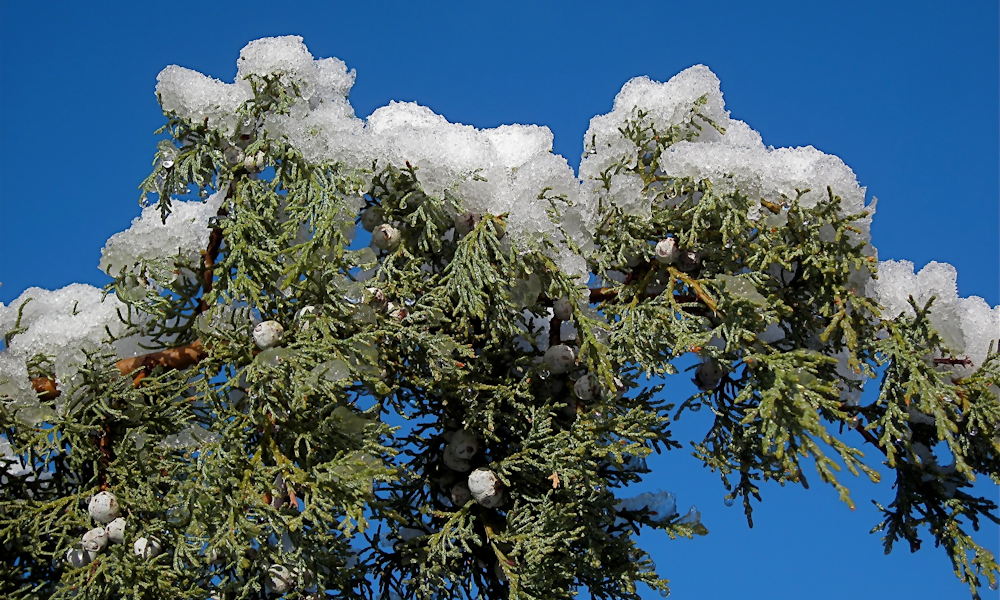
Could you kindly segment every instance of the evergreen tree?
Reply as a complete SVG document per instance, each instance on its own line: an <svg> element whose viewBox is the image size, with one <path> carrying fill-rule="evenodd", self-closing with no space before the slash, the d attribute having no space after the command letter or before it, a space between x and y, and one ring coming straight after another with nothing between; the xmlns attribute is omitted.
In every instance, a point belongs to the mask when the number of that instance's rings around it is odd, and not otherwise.
<svg viewBox="0 0 1000 600"><path fill-rule="evenodd" d="M995 501L970 493L977 475L1000 482L1000 360L990 345L1000 330L1000 308L956 295L954 268L935 262L915 274L910 263L878 260L868 232L874 208L844 162L811 148L773 149L724 109L718 81L706 67L691 67L664 84L637 77L622 88L610 113L592 119L579 174L553 153L547 128L514 125L485 130L454 124L413 103L391 103L361 121L346 100L355 75L338 59L314 60L298 37L252 41L241 53L237 81L229 85L176 66L159 74L157 92L167 119L151 173L141 186L145 208L129 229L107 240L100 265L114 280L103 290L77 284L53 291L31 288L0 312L0 436L4 465L0 496L1 592L4 598L570 598L583 591L596 598L636 598L642 586L668 591L635 537L645 527L678 538L707 534L696 508L682 514L669 491L630 496L622 488L648 477L647 455L694 444L696 458L719 473L727 498L741 503L749 523L763 481L805 485L816 476L854 506L841 469L877 480L879 461L891 470L878 531L888 551L901 542L914 550L927 537L944 548L973 597L1000 575L995 558L972 537L983 521L998 522ZM703 439L681 441L670 432L672 420L701 407L715 416ZM693 377L699 392L688 399L670 393L671 377ZM689 354L698 358L692 373L681 375L675 365ZM865 404L859 395L866 383L878 389Z"/></svg>

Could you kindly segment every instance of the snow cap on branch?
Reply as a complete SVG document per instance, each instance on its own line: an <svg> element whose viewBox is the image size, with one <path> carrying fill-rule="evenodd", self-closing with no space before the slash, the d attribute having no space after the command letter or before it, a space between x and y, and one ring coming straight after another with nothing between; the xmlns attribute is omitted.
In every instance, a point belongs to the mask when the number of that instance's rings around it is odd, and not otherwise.
<svg viewBox="0 0 1000 600"><path fill-rule="evenodd" d="M238 123L236 109L243 103L252 98L252 93L248 86L228 84L193 70L175 65L171 65L162 70L157 76L156 93L165 112L173 113L182 118L196 122L206 122L209 127L231 132L235 130Z"/></svg>
<svg viewBox="0 0 1000 600"><path fill-rule="evenodd" d="M594 218L593 207L580 199L580 185L572 169L563 157L552 153L553 136L549 128L532 125L506 125L491 129L480 129L449 121L425 107L410 102L393 102L373 112L367 122L367 130L382 161L400 168L408 164L417 168L417 178L426 193L441 197L448 195L459 199L466 213L507 215L507 231L516 242L528 242L548 235L558 243L563 239L556 224L561 224L569 238L583 248L590 247ZM553 257L569 273L584 276L586 268L582 259L561 244ZM558 215L554 223L549 215L554 202ZM544 189L551 200L539 198Z"/></svg>
<svg viewBox="0 0 1000 600"><path fill-rule="evenodd" d="M636 512L644 510L649 511L651 517L654 521L661 522L668 521L677 515L676 499L674 494L661 490L653 492L646 492L632 497L620 499L614 508L619 512L627 511Z"/></svg>
<svg viewBox="0 0 1000 600"><path fill-rule="evenodd" d="M181 264L192 268L196 266L202 252L208 244L210 233L209 220L216 215L225 195L224 190L213 194L205 201L174 201L165 222L161 218L160 210L155 205L144 208L140 216L135 218L129 228L110 237L102 250L99 268L112 276L118 276L122 270L129 270L140 262L147 264L161 264L163 273L171 273L175 270L174 259ZM160 281L164 285L170 281Z"/></svg>
<svg viewBox="0 0 1000 600"><path fill-rule="evenodd" d="M930 322L942 337L945 344L957 358L967 357L977 367L985 360L991 343L1000 338L1000 306L990 308L984 299L975 296L964 298L957 295L957 271L951 264L931 261L917 273L911 261L886 260L879 263L878 278L871 281L866 290L868 295L874 298L884 307L883 318L894 319L903 316L913 316L913 309L909 303L909 297L913 297L918 307L923 307L933 296L934 300L929 315Z"/></svg>
<svg viewBox="0 0 1000 600"><path fill-rule="evenodd" d="M798 148L771 148L764 145L759 134L742 121L731 119L725 107L718 77L703 65L696 65L683 71L664 83L652 81L647 77L637 77L626 83L616 97L612 112L594 117L585 136L588 151L581 162L580 176L586 180L599 178L605 170L619 162L635 166L639 149L622 132L623 126L642 112L646 115L640 120L661 133L690 122L698 130L692 141L678 141L667 148L659 158L658 173L666 176L709 180L720 193L738 190L756 200L780 201L782 196L794 199L798 190L809 190L802 198L803 204L808 207L827 197L827 187L843 199L843 212L859 212L864 209L865 189L860 187L852 170L836 156L826 154L810 146ZM648 199L639 194L635 174L627 173L612 176L609 198L628 214L649 215ZM626 179L632 180L627 193L616 193Z"/></svg>
<svg viewBox="0 0 1000 600"><path fill-rule="evenodd" d="M544 235L555 239L557 246L551 256L566 272L583 277L587 273L584 259L570 250L556 224L560 224L574 243L584 249L590 247L595 214L593 204L580 199L580 182L564 158L552 153L552 131L536 125L507 125L484 130L450 121L423 106L408 102L393 102L374 111L366 121L357 118L347 98L356 74L337 58L314 60L298 35L254 40L241 51L236 82L229 85L175 65L160 72L157 89L164 110L197 123L205 120L232 135L236 127L235 109L250 97L248 77L272 75L297 86L301 95L284 114L269 114L262 128L275 138L285 138L311 162L338 162L356 169L369 169L373 161L403 169L407 163L417 168L417 177L425 193L436 196L450 195L460 200L466 212L508 214L507 227L515 242L535 240ZM555 202L559 208L555 224L548 215ZM545 190L549 200L538 197Z"/></svg>
<svg viewBox="0 0 1000 600"><path fill-rule="evenodd" d="M108 331L117 338L128 333L117 312L126 313L127 307L113 294L106 295L101 289L85 284L72 284L57 290L47 290L33 287L26 290L7 306L0 304L0 333L15 331L6 350L0 353L0 392L22 402L38 403L27 376L26 361L39 354L50 356L56 378L66 384L85 359L84 350L95 350L108 341ZM114 342L113 349L119 357L131 357L143 352L136 336L121 338Z"/></svg>

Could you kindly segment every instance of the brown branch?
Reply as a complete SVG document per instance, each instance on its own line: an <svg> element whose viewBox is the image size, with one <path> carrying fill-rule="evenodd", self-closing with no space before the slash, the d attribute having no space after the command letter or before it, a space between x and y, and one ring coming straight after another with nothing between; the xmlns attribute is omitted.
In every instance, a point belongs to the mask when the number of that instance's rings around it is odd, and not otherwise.
<svg viewBox="0 0 1000 600"><path fill-rule="evenodd" d="M218 258L223 240L223 236L222 229L217 226L212 228L209 238L209 242L206 249L202 254L202 267L201 280L202 294L199 298L198 303L198 313L203 313L209 308L204 296L211 291L213 286L214 267ZM218 211L217 216L222 217L227 216L228 212L224 205ZM226 200L230 199L233 193L234 185L230 185L226 195Z"/></svg>
<svg viewBox="0 0 1000 600"><path fill-rule="evenodd" d="M208 355L199 339L188 344L135 357L120 359L114 364L122 376L133 375L133 385L138 386L142 379L149 375L154 368L161 367L171 370L178 370L197 364ZM41 399L48 400L54 399L62 393L58 389L54 380L46 377L36 377L31 380L32 386Z"/></svg>
<svg viewBox="0 0 1000 600"><path fill-rule="evenodd" d="M186 368L199 362L208 355L199 339L187 344L143 355L118 360L115 365L122 376L132 376L132 386L137 387L157 367L173 370ZM204 297L212 290L214 271L223 240L222 228L215 226L211 230L207 247L202 253L201 289L202 293L198 300L197 314L204 313L209 307ZM97 446L100 453L99 485L101 490L107 490L110 486L107 477L108 468L115 458L113 447L113 434L112 425L106 421L101 424ZM61 394L54 379L43 377L36 377L31 380L32 387L42 400L53 400ZM235 189L235 182L231 182L226 192L225 200L232 199ZM216 214L220 217L228 216L224 202Z"/></svg>
<svg viewBox="0 0 1000 600"><path fill-rule="evenodd" d="M860 418L857 418L853 428L860 433L865 440L877 448L885 455L887 455L886 449L882 447L877 438L868 430L864 426Z"/></svg>
<svg viewBox="0 0 1000 600"><path fill-rule="evenodd" d="M717 313L717 304L713 298L704 290L699 282L684 273L673 267L669 267L669 271L671 275L687 284L695 293L698 299L710 309L712 313Z"/></svg>
<svg viewBox="0 0 1000 600"><path fill-rule="evenodd" d="M553 316L550 321L549 328L549 347L561 344L561 328L562 320L555 316Z"/></svg>
<svg viewBox="0 0 1000 600"><path fill-rule="evenodd" d="M156 367L171 369L182 369L199 362L208 355L199 339L188 344L140 356L117 360L115 365L121 375L133 377L133 386L138 387L143 379ZM113 447L113 431L110 423L105 422L101 424L97 445L100 455L99 486L102 491L110 488L107 476L108 468L115 458ZM61 393L53 379L45 377L36 377L31 380L32 387L42 400L52 400L58 397Z"/></svg>
<svg viewBox="0 0 1000 600"><path fill-rule="evenodd" d="M97 445L100 453L99 486L101 491L107 491L110 487L107 476L108 469L110 465L114 460L115 456L112 444L112 431L109 423L105 422L101 425L101 433Z"/></svg>
<svg viewBox="0 0 1000 600"><path fill-rule="evenodd" d="M609 300L617 297L620 288L599 287L601 288L591 288L589 298L590 303L597 303ZM648 297L655 297L654 293Z"/></svg>
<svg viewBox="0 0 1000 600"><path fill-rule="evenodd" d="M616 298L622 288L601 287L599 288L590 288L589 293L589 297L590 303L598 303L610 300ZM695 295L675 294L674 297L678 303L689 303L698 302L699 298ZM663 292L646 292L641 294L641 298L648 299L657 297Z"/></svg>
<svg viewBox="0 0 1000 600"><path fill-rule="evenodd" d="M32 387L41 399L46 400L52 400L59 396L60 393L56 386L56 382L52 379L44 377L36 377L31 379Z"/></svg>
<svg viewBox="0 0 1000 600"><path fill-rule="evenodd" d="M200 340L195 340L188 344L132 358L128 358L117 361L116 366L123 375L128 374L140 369L147 374L154 368L159 366L170 370L186 368L200 362L207 354Z"/></svg>
<svg viewBox="0 0 1000 600"><path fill-rule="evenodd" d="M967 366L972 366L973 362L969 358L965 357L966 358L937 358L933 359L934 365Z"/></svg>
<svg viewBox="0 0 1000 600"><path fill-rule="evenodd" d="M841 410L852 413L853 417L853 424L849 426L857 431L869 443L874 446L885 455L887 455L887 451L880 443L878 439L872 432L865 428L862 418L864 414L862 411L863 407L857 405L853 405L842 402L840 406Z"/></svg>

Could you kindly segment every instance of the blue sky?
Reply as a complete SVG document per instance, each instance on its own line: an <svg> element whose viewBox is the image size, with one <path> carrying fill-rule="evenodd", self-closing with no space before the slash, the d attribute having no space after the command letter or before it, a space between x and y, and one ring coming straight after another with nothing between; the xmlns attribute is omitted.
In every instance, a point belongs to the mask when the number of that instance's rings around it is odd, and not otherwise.
<svg viewBox="0 0 1000 600"><path fill-rule="evenodd" d="M662 81L691 64L705 63L720 76L728 108L776 146L809 145L841 156L880 202L872 231L881 257L948 261L959 269L959 292L1000 304L998 226L998 5L992 1L780 2L631 2L623 9L610 2L467 2L313 2L261 3L241 2L0 3L0 301L8 302L32 284L53 289L78 280L101 286L106 280L96 267L102 242L138 214L136 186L147 173L155 146L152 133L162 122L153 93L156 73L171 62L231 80L239 50L249 40L269 35L300 34L316 56L338 56L359 73L351 100L362 117L392 99L417 101L454 120L482 127L514 122L546 124L554 131L556 150L577 165L589 117L608 111L615 93L627 79L644 73ZM735 598L962 598L967 594L953 579L944 553L928 545L919 553L882 556L879 539L866 533L877 519L868 499L890 500L890 490L859 486L853 513L818 483L811 491L767 487L755 530L748 530L738 508L725 508L717 480L680 451L656 460L652 485L676 491L681 505L698 504L713 535L700 541L668 543L658 536L644 536L665 576L673 580L674 598L706 600ZM996 527L980 536L998 551ZM693 419L677 430L697 430Z"/></svg>

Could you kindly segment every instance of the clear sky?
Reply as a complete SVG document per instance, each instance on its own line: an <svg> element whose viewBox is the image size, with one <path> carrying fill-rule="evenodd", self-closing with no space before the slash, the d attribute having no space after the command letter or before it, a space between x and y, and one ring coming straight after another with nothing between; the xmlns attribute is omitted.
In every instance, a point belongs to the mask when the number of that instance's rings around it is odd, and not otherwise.
<svg viewBox="0 0 1000 600"><path fill-rule="evenodd" d="M959 268L959 292L1000 304L998 226L998 14L996 1L799 1L524 2L187 2L61 3L0 2L0 301L9 302L30 285L53 288L77 281L101 285L108 281L96 268L102 243L138 214L136 186L147 173L155 147L152 133L162 122L153 93L157 71L172 62L231 81L239 49L252 38L299 33L315 56L338 56L359 73L351 99L361 117L392 99L419 101L452 120L482 127L514 122L545 124L554 131L556 150L577 165L589 117L609 111L614 94L630 77L645 74L662 81L691 64L705 63L720 76L728 108L775 146L811 145L842 157L880 202L872 232L881 257L947 261ZM675 599L959 599L968 596L952 575L944 552L929 545L914 556L903 548L884 558L878 537L867 533L878 517L869 500L891 501L890 490L858 486L853 513L817 481L812 491L768 487L753 530L748 530L738 507L725 508L717 481L680 450L653 461L652 486L674 490L682 507L697 503L712 534L697 541L668 542L660 535L643 536L663 574L672 580ZM994 526L980 537L998 552L998 529ZM677 428L684 433L698 430L694 418ZM681 395L688 386L670 385Z"/></svg>

